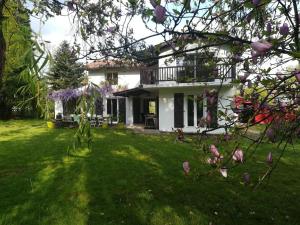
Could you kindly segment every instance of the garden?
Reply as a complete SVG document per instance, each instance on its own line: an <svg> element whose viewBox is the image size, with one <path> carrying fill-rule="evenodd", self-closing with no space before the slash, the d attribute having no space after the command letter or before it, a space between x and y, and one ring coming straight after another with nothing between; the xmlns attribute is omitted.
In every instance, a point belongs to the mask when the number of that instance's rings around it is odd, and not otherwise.
<svg viewBox="0 0 300 225"><path fill-rule="evenodd" d="M73 151L69 136L74 135L75 129L48 129L44 121L34 120L16 120L7 122L0 122L0 224L18 225L23 224L121 224L136 225L149 224L153 225L170 224L174 225L211 224L299 224L300 169L299 154L300 142L294 143L294 147L289 146L279 164L267 181L254 190L258 180L268 168L267 157L269 151L273 151L275 159L281 153L274 151L274 144L268 142L261 144L254 158L243 166L239 165L224 178L206 162L207 154L197 147L192 140L198 136L187 136L184 143L174 142L175 138L174 134L152 135L136 134L129 130L113 128L97 128L93 130L94 139L91 150L84 148ZM218 141L216 137L210 137L204 141L208 144L215 144L221 153L234 146L234 139L228 142ZM183 161L190 161L190 173L186 176L182 167ZM246 170L252 175L248 186L243 182L243 175ZM248 143L245 138L242 148L246 147Z"/></svg>

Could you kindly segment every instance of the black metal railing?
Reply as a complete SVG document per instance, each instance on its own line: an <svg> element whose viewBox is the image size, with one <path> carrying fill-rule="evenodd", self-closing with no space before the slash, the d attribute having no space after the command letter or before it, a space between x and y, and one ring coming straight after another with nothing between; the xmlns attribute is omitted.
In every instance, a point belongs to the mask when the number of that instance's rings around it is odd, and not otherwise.
<svg viewBox="0 0 300 225"><path fill-rule="evenodd" d="M223 80L231 79L235 79L236 74L236 70L235 65L229 65L219 64L212 68L203 65L191 66L181 66L165 67L145 68L141 69L140 74L140 80L141 84L157 84L162 81L175 81L179 83L202 82L211 82L217 79L225 79Z"/></svg>

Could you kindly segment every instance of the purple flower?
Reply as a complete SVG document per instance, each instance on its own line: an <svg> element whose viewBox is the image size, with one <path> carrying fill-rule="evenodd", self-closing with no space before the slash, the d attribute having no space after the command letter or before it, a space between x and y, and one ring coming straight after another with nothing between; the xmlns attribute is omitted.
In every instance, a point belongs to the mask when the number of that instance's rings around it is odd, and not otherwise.
<svg viewBox="0 0 300 225"><path fill-rule="evenodd" d="M268 33L271 33L272 31L272 26L270 22L267 23L267 28L266 29Z"/></svg>
<svg viewBox="0 0 300 225"><path fill-rule="evenodd" d="M266 130L266 135L270 141L275 142L275 134L273 129L272 128L268 128L267 132Z"/></svg>
<svg viewBox="0 0 300 225"><path fill-rule="evenodd" d="M234 153L232 159L233 157L233 160L237 162L241 162L242 163L244 159L244 155L242 150L240 149L236 149Z"/></svg>
<svg viewBox="0 0 300 225"><path fill-rule="evenodd" d="M158 23L162 23L160 24L164 23L165 19L166 21L166 11L165 7L158 5L155 7L154 14L156 18L156 22Z"/></svg>
<svg viewBox="0 0 300 225"><path fill-rule="evenodd" d="M289 27L287 23L285 23L279 28L279 32L280 34L285 36L289 34Z"/></svg>
<svg viewBox="0 0 300 225"><path fill-rule="evenodd" d="M263 55L272 48L272 44L264 40L259 40L259 41L251 43L251 45L252 49L256 52L257 56L259 55Z"/></svg>
<svg viewBox="0 0 300 225"><path fill-rule="evenodd" d="M271 165L273 162L272 152L269 152L268 156L267 157L267 163Z"/></svg>
<svg viewBox="0 0 300 225"><path fill-rule="evenodd" d="M261 0L252 0L252 3L256 6L258 6L260 4Z"/></svg>
<svg viewBox="0 0 300 225"><path fill-rule="evenodd" d="M244 173L243 178L244 184L247 185L250 183L250 174L248 173Z"/></svg>
<svg viewBox="0 0 300 225"><path fill-rule="evenodd" d="M112 33L116 30L116 27L108 27L107 30L107 32Z"/></svg>
<svg viewBox="0 0 300 225"><path fill-rule="evenodd" d="M300 71L295 71L294 74L296 79L300 84Z"/></svg>
<svg viewBox="0 0 300 225"><path fill-rule="evenodd" d="M82 92L77 89L63 89L65 90L60 90L51 92L48 96L51 99L55 101L56 100L68 101L68 100L77 98L77 97L81 96Z"/></svg>
<svg viewBox="0 0 300 225"><path fill-rule="evenodd" d="M220 156L220 154L218 150L215 145L211 145L210 147L210 151L214 157L215 157L219 158Z"/></svg>
<svg viewBox="0 0 300 225"><path fill-rule="evenodd" d="M190 162L186 161L184 162L183 163L183 168L185 175L188 175L190 171L190 168L189 163Z"/></svg>
<svg viewBox="0 0 300 225"><path fill-rule="evenodd" d="M208 111L206 117L206 121L207 125L210 125L212 121L212 117L210 111Z"/></svg>
<svg viewBox="0 0 300 225"><path fill-rule="evenodd" d="M156 0L150 0L150 2L153 8L156 8L157 4Z"/></svg>

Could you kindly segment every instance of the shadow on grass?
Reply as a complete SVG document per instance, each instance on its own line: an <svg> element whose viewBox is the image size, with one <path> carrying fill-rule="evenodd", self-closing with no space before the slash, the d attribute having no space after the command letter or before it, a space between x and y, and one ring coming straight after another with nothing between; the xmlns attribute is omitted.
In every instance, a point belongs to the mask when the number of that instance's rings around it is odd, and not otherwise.
<svg viewBox="0 0 300 225"><path fill-rule="evenodd" d="M27 136L13 141L6 141L0 148L0 171L13 172L4 174L0 172L0 224L52 224L125 224L129 225L194 224L246 224L299 224L300 220L298 214L299 200L299 168L295 170L295 164L281 162L281 172L275 173L268 186L254 192L250 188L242 186L239 182L242 169L237 169L230 179L225 180L218 175L202 175L195 179L197 170L201 175L209 170L208 166L198 160L201 153L194 150L188 144L174 144L170 136L146 136L120 130L96 130L94 142L92 151L81 149L67 156L67 147L71 142L70 138L75 130L50 130L37 132L37 128L33 128L31 139ZM192 176L185 177L182 172L182 164L183 160L189 160L192 167ZM294 176L283 177L284 173L293 169ZM249 168L255 173L259 173L259 168Z"/></svg>

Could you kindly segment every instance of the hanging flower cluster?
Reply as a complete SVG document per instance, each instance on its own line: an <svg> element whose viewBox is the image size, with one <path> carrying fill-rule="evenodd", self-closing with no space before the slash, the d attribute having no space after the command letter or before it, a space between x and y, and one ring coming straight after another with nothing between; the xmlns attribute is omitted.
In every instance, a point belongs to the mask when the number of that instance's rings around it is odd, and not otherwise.
<svg viewBox="0 0 300 225"><path fill-rule="evenodd" d="M58 100L67 101L71 99L75 99L82 95L82 92L80 90L76 89L64 89L62 90L54 91L48 94L48 98L55 101Z"/></svg>

